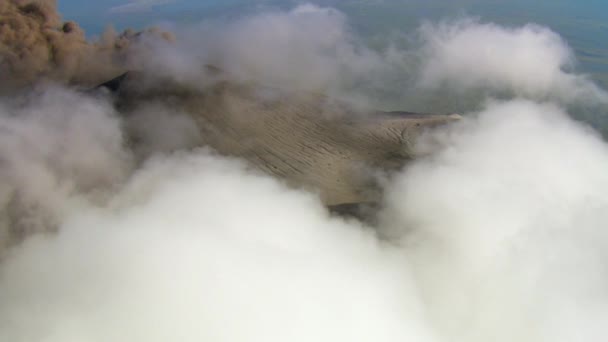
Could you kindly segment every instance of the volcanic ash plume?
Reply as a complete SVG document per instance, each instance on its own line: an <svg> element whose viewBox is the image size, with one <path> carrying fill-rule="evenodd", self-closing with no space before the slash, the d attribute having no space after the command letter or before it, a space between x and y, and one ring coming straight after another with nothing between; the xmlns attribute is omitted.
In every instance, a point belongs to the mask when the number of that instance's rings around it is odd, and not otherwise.
<svg viewBox="0 0 608 342"><path fill-rule="evenodd" d="M10 0L0 2L0 76L3 81L0 91L30 84L41 79L46 79L83 85L95 85L122 72L128 64L130 47L143 34L128 30L119 35L111 29L106 31L100 40L92 43L87 41L83 30L74 22L63 22L57 11L55 0ZM171 40L170 34L151 29L143 33L150 33L164 39Z"/></svg>

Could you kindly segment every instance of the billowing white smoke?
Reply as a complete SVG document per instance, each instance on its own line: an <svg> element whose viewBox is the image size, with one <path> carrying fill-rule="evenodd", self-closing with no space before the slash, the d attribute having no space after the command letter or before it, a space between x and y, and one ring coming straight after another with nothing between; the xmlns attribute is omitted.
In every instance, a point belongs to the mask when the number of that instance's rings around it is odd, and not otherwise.
<svg viewBox="0 0 608 342"><path fill-rule="evenodd" d="M208 64L228 73L231 79L248 82L252 81L279 88L322 93L364 103L369 102L369 93L381 89L392 88L396 71L401 76L405 76L407 53L391 47L381 52L369 48L352 32L344 15L337 10L308 4L299 6L289 11L273 11L244 17L231 21L215 21L205 22L194 28L181 29L177 46L168 47L163 42L155 41L150 43L159 45L153 57L146 53L143 67L155 72L168 73L173 78L196 85L205 84L210 75L193 72Z"/></svg>
<svg viewBox="0 0 608 342"><path fill-rule="evenodd" d="M332 219L314 196L289 190L270 178L248 173L240 163L198 152L150 162L107 208L80 210L65 220L58 235L48 238L33 238L14 252L0 270L0 340L6 341L311 341L357 340L401 341L415 335L418 341L429 340L428 332L420 318L419 300L409 278L406 261L402 253L379 242L371 230L364 229L358 224Z"/></svg>
<svg viewBox="0 0 608 342"><path fill-rule="evenodd" d="M123 150L122 128L120 121L107 101L79 95L73 92L55 88L37 91L24 98L0 105L0 251L11 239L32 233L45 231L57 224L62 212L76 200L73 196L84 196L91 200L96 201L106 197L113 187L124 180L131 168L131 156Z"/></svg>
<svg viewBox="0 0 608 342"><path fill-rule="evenodd" d="M27 95L0 105L0 255L5 247L30 234L52 231L61 221L65 213L71 206L89 203L104 203L123 186L138 162L150 156L193 147L200 138L197 128L191 118L158 104L146 104L132 113L127 120L123 120L114 110L107 98L88 96L56 86L45 86ZM123 136L126 127L129 132L131 142Z"/></svg>
<svg viewBox="0 0 608 342"><path fill-rule="evenodd" d="M1 180L4 212L16 212L5 198L26 192L21 218L33 217L49 225L43 214L49 212L57 234L35 235L9 250L0 263L0 341L323 341L605 341L608 312L608 230L608 147L593 130L569 119L559 103L532 102L540 98L550 101L563 94L565 102L605 96L582 77L562 71L572 53L556 35L542 28L505 29L492 25L469 22L422 28L424 41L421 84L429 88L447 87L451 94L483 88L529 98L475 104L486 109L468 115L460 124L426 135L418 147L436 150L435 154L417 161L393 178L378 228L330 217L315 195L288 189L281 182L249 170L246 166L203 149L166 154L177 147L189 147L198 137L183 116L169 117L160 105L143 106L130 121L121 122L105 101L54 89L20 109L7 105L2 109ZM365 73L374 69L359 60L377 61L380 55L344 45L344 17L335 11L306 6L287 13L274 13L247 19L219 36L216 60L225 60L222 51L233 51L230 70L242 77L259 73L278 83L297 81L287 67L302 71L325 65ZM133 154L124 149L121 126L139 125L138 137L146 142L135 155L154 155L132 174ZM178 78L195 81L185 67L201 61L200 55L164 50L172 68L162 68ZM269 40L238 47L230 42L247 42L259 33L277 35L290 24L297 24L276 44ZM519 52L519 63L488 51L497 41ZM312 72L310 82L323 88L335 80ZM144 127L146 112L166 123ZM357 62L346 68L336 58L351 54ZM256 54L274 49L271 63L255 58ZM463 52L453 49L454 41L463 41ZM547 58L537 71L537 58ZM11 228L10 216L1 216ZM299 26L313 30L310 36Z"/></svg>
<svg viewBox="0 0 608 342"><path fill-rule="evenodd" d="M196 85L205 84L214 78L204 72L196 73L205 65L211 65L228 72L231 79L256 82L280 88L317 92L386 109L404 109L399 106L422 111L479 110L478 103L486 96L517 97L555 101L568 105L574 103L608 104L608 95L585 76L575 73L576 63L573 52L564 40L550 29L532 24L515 28L504 27L471 19L424 24L416 33L408 33L407 38L393 41L380 50L370 48L363 39L353 32L345 15L336 10L308 4L299 6L292 10L268 12L238 18L231 21L207 21L194 28L178 29L180 38L175 45L156 40L148 43L160 44L152 55L147 47L142 61L134 64L157 73L165 73L181 81Z"/></svg>
<svg viewBox="0 0 608 342"><path fill-rule="evenodd" d="M160 153L169 153L173 151L193 148L201 144L201 136L196 123L192 118L185 113L179 112L160 101L153 101L144 103L129 114L129 116L125 123L133 140L135 141L132 147L136 159L140 161Z"/></svg>
<svg viewBox="0 0 608 342"><path fill-rule="evenodd" d="M7 255L0 269L0 339L30 341L197 341L353 340L358 341L569 341L578 338L588 341L603 341L607 335L605 320L608 309L607 276L604 265L608 257L608 233L603 226L608 217L608 148L593 132L573 122L555 106L520 101L490 105L486 112L432 138L448 145L441 153L415 163L397 179L387 199L386 221L376 229L391 230L392 245L378 240L372 230L357 223L329 217L315 196L290 190L273 179L249 172L242 164L215 156L204 150L151 160L107 206L73 206L65 215L57 235L33 237Z"/></svg>
<svg viewBox="0 0 608 342"><path fill-rule="evenodd" d="M454 22L424 25L420 31L424 44L421 51L424 59L419 84L425 89L445 87L461 95L467 92L488 92L492 93L503 92L536 99L545 99L560 100L566 103L578 100L608 102L608 95L584 76L571 73L575 63L574 53L561 37L547 28L531 24L522 27L510 28L468 19Z"/></svg>
<svg viewBox="0 0 608 342"><path fill-rule="evenodd" d="M447 144L442 152L412 165L393 185L388 196L385 228L389 236L400 236L414 269L413 276L417 281L432 321L446 338L453 341L602 341L608 336L608 329L605 323L608 316L608 274L604 265L608 259L608 196L608 147L593 130L571 121L563 111L553 105L518 100L513 102L491 104L482 112L466 119L459 125L433 136L431 142Z"/></svg>

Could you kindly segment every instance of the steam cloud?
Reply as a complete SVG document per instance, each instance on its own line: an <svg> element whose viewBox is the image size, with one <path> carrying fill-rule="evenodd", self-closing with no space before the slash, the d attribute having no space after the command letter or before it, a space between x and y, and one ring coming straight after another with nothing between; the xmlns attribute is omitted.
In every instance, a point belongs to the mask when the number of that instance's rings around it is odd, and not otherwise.
<svg viewBox="0 0 608 342"><path fill-rule="evenodd" d="M170 50L161 42L155 42L156 50L137 63L143 69L166 72L168 76L193 85L203 84L210 76L197 71L204 65L211 65L230 73L233 78L243 81L254 81L282 88L328 94L333 97L389 110L401 109L405 107L424 112L477 111L486 96L505 98L522 97L540 101L558 101L565 106L579 103L607 105L608 94L589 80L587 76L575 73L576 63L573 52L563 39L548 28L532 25L514 28L505 27L470 19L425 24L409 39L390 42L382 49L372 49L351 28L344 14L334 9L308 5L301 5L290 11L274 11L248 16L232 21L207 21L195 27L181 29L178 40Z"/></svg>
<svg viewBox="0 0 608 342"><path fill-rule="evenodd" d="M152 45L157 49L139 63L139 68L156 72L193 86L206 85L209 78L202 66L213 66L229 74L231 78L243 82L257 82L279 88L326 94L366 104L371 102L367 93L388 89L382 78L400 69L403 65L404 55L393 49L380 52L370 49L351 32L345 16L337 10L309 5L302 5L288 12L275 11L244 17L235 21L209 21L193 27L181 29L178 39L172 49L167 49L165 43L156 41Z"/></svg>
<svg viewBox="0 0 608 342"><path fill-rule="evenodd" d="M142 70L164 64L163 72L182 82L195 85L202 65L211 64L242 80L256 80L311 91L322 91L346 97L379 92L381 78L399 70L412 84L400 89L406 97L421 91L455 94L487 88L461 123L423 136L418 148L440 150L409 165L392 180L377 227L330 216L315 195L291 189L268 176L250 171L241 161L226 158L204 148L193 149L199 138L186 115L171 112L170 106L151 102L129 119L121 118L104 95L79 94L62 86L45 86L11 100L4 99L0 108L0 229L5 247L0 262L0 341L343 341L604 341L608 333L607 251L608 189L608 146L593 129L569 118L566 105L572 101L603 101L605 92L579 74L563 71L574 60L568 46L550 29L532 26L514 29L473 21L423 26L417 50L390 49L376 53L350 32L345 16L334 10L308 5L286 12L272 12L230 23L199 26L200 51L188 31L171 49L164 43L151 44L159 52L142 59ZM124 131L135 126L142 150L131 150ZM42 59L45 72L61 72L61 67ZM21 11L25 3L11 2L1 7ZM163 124L145 126L147 113ZM520 58L504 58L505 51L514 52Z"/></svg>
<svg viewBox="0 0 608 342"><path fill-rule="evenodd" d="M608 335L604 322L608 309L605 265L608 236L605 228L607 200L604 194L608 185L608 147L595 132L574 122L558 106L514 99L510 102L489 104L485 110L433 138L447 145L442 152L426 160L419 161L400 176L393 186L387 200L389 207L385 214L385 234L401 241L409 257L431 319L447 340L466 341L565 341L580 340L599 341Z"/></svg>
<svg viewBox="0 0 608 342"><path fill-rule="evenodd" d="M463 92L467 91L482 92L488 88L495 92L509 92L519 96L541 99L551 98L552 100L561 99L566 102L583 99L587 101L608 102L608 95L585 77L565 71L573 69L575 62L574 54L561 37L547 28L531 24L516 28L506 28L469 19L449 23L427 24L420 29L424 42L423 53L427 58L424 64L420 81L421 86L428 89L443 86Z"/></svg>
<svg viewBox="0 0 608 342"><path fill-rule="evenodd" d="M0 107L0 141L1 165L0 202L2 210L2 219L0 223L0 246L4 247L17 239L21 239L30 234L48 231L60 223L61 213L74 202L73 196L83 196L100 199L117 183L125 180L131 167L131 156L123 148L123 137L121 123L108 101L88 97L63 89L52 88L45 91L35 92L15 101L7 102Z"/></svg>

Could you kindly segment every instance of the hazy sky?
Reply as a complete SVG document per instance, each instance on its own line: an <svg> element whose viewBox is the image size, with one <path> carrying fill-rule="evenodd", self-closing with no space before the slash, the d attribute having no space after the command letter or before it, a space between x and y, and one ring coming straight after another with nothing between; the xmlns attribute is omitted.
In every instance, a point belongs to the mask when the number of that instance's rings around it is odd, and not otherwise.
<svg viewBox="0 0 608 342"><path fill-rule="evenodd" d="M398 29L402 26L421 19L433 19L465 14L486 17L491 20L497 20L506 23L518 24L532 21L543 24L559 26L567 22L583 27L587 25L600 26L604 31L608 29L608 2L600 0L587 0L583 2L572 0L540 0L532 2L520 0L455 0L451 1L435 0L315 0L310 2L322 5L335 7L346 12L356 20L355 24L376 28L387 27ZM59 0L60 9L66 18L80 21L84 27L96 32L108 23L137 26L139 24L148 25L158 21L168 20L180 22L201 19L207 17L246 12L275 7L290 7L307 1L287 0L126 0L109 0L93 2L84 2L76 0Z"/></svg>

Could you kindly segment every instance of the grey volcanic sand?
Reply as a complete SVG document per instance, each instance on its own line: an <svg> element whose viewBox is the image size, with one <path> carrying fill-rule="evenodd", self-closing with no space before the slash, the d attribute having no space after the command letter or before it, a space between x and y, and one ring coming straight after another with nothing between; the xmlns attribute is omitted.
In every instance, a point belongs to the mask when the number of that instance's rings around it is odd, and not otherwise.
<svg viewBox="0 0 608 342"><path fill-rule="evenodd" d="M246 159L253 167L284 180L290 185L319 193L324 204L332 206L349 203L376 202L380 196L380 188L377 183L379 171L384 172L398 169L415 156L414 146L415 140L422 130L456 120L459 115L436 115L401 112L379 112L371 110L363 110L318 94L302 92L290 92L249 84L221 81L199 90L165 81L145 79L139 74L131 73L121 82L114 82L110 85L117 90L119 110L126 115L148 101L159 101L178 112L188 113L195 121L201 133L203 145L208 145L221 154Z"/></svg>

